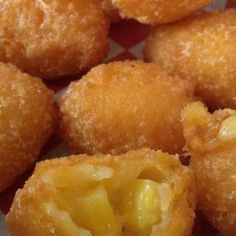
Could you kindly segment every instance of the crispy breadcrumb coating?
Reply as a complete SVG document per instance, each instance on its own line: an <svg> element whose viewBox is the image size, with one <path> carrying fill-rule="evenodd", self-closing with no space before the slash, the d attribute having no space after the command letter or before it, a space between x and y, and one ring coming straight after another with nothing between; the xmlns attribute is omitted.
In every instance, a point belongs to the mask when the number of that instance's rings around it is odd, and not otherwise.
<svg viewBox="0 0 236 236"><path fill-rule="evenodd" d="M11 209L6 218L10 230L13 236L51 236L55 235L66 236L149 236L190 236L194 219L195 197L195 190L192 171L187 167L182 166L177 156L166 155L160 151L156 152L148 149L144 149L117 156L104 155L88 156L84 155L46 161L39 163L33 175L26 183L22 190L18 190Z"/></svg>
<svg viewBox="0 0 236 236"><path fill-rule="evenodd" d="M145 52L148 61L152 61L165 69L170 73L195 81L197 83L196 94L203 98L207 105L213 109L222 108L236 108L236 55L236 9L229 9L220 12L208 13L187 19L181 22L156 28L148 41Z"/></svg>
<svg viewBox="0 0 236 236"><path fill-rule="evenodd" d="M119 20L120 20L119 12L117 8L116 8L112 2L112 0L96 0L101 3L102 8L107 16L108 16L111 22L115 22Z"/></svg>
<svg viewBox="0 0 236 236"><path fill-rule="evenodd" d="M68 143L73 154L82 153L90 154L103 153L108 153L117 154L124 153L130 150L146 147L163 150L172 153L181 152L184 142L180 117L180 113L182 109L188 102L192 101L193 85L187 81L182 80L178 77L169 76L166 72L151 63L145 63L141 61L127 61L123 62L117 62L101 65L93 69L79 81L73 82L59 103L60 109L62 133Z"/></svg>
<svg viewBox="0 0 236 236"><path fill-rule="evenodd" d="M53 99L53 93L42 83L40 79L32 77L21 72L13 66L0 63L0 192L11 185L13 181L29 167L37 158L40 150L49 137L55 125L56 112Z"/></svg>
<svg viewBox="0 0 236 236"><path fill-rule="evenodd" d="M173 22L187 16L196 11L201 9L214 1L212 0L184 0L186 1L180 0L112 0L113 2L118 8L121 12L121 15L125 18L130 18L135 19L142 23L151 24L161 24L166 23Z"/></svg>
<svg viewBox="0 0 236 236"><path fill-rule="evenodd" d="M106 54L108 49L108 20L101 9L101 7L92 0L34 0L1 0L0 5L0 61L11 62L24 71L36 76L47 79L58 78L56 77L77 75L82 71L88 69L102 61Z"/></svg>
<svg viewBox="0 0 236 236"><path fill-rule="evenodd" d="M236 164L236 111L231 109L219 110L211 114L208 112L206 107L201 103L194 103L187 106L183 112L183 119L184 133L186 141L188 153L192 155L191 166L196 175L197 199L199 202L199 207L205 215L222 234L226 236L234 236L236 231L236 176L235 172Z"/></svg>

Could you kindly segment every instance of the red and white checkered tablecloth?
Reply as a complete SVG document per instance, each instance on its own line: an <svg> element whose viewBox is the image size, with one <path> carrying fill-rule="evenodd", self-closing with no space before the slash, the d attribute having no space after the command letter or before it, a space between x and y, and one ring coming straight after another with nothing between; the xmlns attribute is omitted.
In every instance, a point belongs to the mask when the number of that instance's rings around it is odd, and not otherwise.
<svg viewBox="0 0 236 236"><path fill-rule="evenodd" d="M145 40L148 35L150 31L150 26L140 24L132 20L127 21L123 21L115 23L111 26L110 35L110 50L108 56L105 61L106 62L114 60L137 59L142 59L143 56L142 53ZM0 196L0 236L8 236L9 234L6 229L4 222L4 215L9 209L16 190L21 187L22 187L24 182L30 175L32 173L33 167L32 169L27 171L26 173L17 180L15 184L2 194ZM66 145L62 143L57 133L55 133L50 139L42 151L40 157L41 160L56 157L63 156L67 155ZM194 228L194 236L214 236L218 235L215 230L211 227L201 215L200 213L197 213L197 217L196 224ZM56 99L62 94L64 90L67 86L71 80L66 79L62 79L58 81L50 81L46 84L56 92ZM236 7L236 0L216 0L215 4L210 6L205 9L207 11L226 8Z"/></svg>

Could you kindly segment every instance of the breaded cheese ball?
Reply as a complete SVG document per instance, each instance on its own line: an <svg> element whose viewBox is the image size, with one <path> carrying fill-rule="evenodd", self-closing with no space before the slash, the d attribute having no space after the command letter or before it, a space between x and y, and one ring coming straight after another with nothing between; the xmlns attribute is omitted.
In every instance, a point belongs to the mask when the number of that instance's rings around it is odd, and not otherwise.
<svg viewBox="0 0 236 236"><path fill-rule="evenodd" d="M156 152L148 149L142 149L118 156L104 155L89 156L83 155L45 161L38 164L34 173L26 183L23 189L17 191L12 207L6 218L10 230L13 236L51 236L55 235L66 236L169 236L177 235L182 236L190 236L194 220L195 196L195 189L192 172L188 167L182 166L177 156L171 156L160 151Z"/></svg>
<svg viewBox="0 0 236 236"><path fill-rule="evenodd" d="M32 77L23 73L11 65L0 63L0 192L1 192L12 184L14 180L28 168L38 157L40 150L47 140L52 132L55 125L56 113L55 106L53 100L53 93L42 83L40 79Z"/></svg>
<svg viewBox="0 0 236 236"><path fill-rule="evenodd" d="M149 24L160 24L172 22L176 21L189 15L194 12L199 10L213 2L213 0L184 0L186 1L180 0L143 0L112 0L114 4L120 10L121 14L124 18L128 18L135 19L142 23Z"/></svg>
<svg viewBox="0 0 236 236"><path fill-rule="evenodd" d="M158 68L155 64L138 61L126 61L122 62L115 62L98 66L93 69L79 81L73 82L69 87L65 94L59 102L61 119L62 134L68 143L71 151L74 154L80 153L93 154L99 153L112 154L118 154L127 152L127 151L144 147L148 147L156 150L160 149L172 153L181 152L184 142L180 117L180 113L182 109L188 102L192 101L193 85L187 81L182 80L178 77L169 76L166 72Z"/></svg>
<svg viewBox="0 0 236 236"><path fill-rule="evenodd" d="M20 0L16 1L8 0L2 0L0 3L0 61L13 63L24 71L36 76L47 79L57 78L59 77L77 75L102 61L106 54L108 49L108 20L101 9L101 7L92 0Z"/></svg>
<svg viewBox="0 0 236 236"><path fill-rule="evenodd" d="M201 103L194 103L187 106L183 112L183 119L184 133L186 141L188 153L192 155L191 162L191 166L196 175L197 199L199 202L199 207L205 215L224 236L234 236L236 231L236 177L235 173L236 165L236 111L231 109L219 110L212 114L208 112L206 107Z"/></svg>
<svg viewBox="0 0 236 236"><path fill-rule="evenodd" d="M236 51L236 9L230 9L224 11L209 13L187 19L181 22L156 28L147 43L145 52L147 60L155 63L165 69L170 73L197 82L196 94L204 99L207 105L213 109L222 108L236 108L236 59L235 55Z"/></svg>

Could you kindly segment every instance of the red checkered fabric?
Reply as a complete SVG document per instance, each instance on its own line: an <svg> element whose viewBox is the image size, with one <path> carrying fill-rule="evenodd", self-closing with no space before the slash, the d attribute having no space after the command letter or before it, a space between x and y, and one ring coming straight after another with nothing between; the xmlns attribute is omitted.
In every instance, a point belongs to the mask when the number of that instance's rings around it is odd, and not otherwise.
<svg viewBox="0 0 236 236"><path fill-rule="evenodd" d="M110 50L105 62L116 60L135 59L142 59L143 55L142 54L143 48L145 41L150 31L150 26L140 24L132 20L127 21L123 21L115 23L111 26L110 35ZM61 141L58 135L54 134L46 145L41 153L41 159L51 158L66 155L67 151L65 145ZM0 196L0 209L4 214L8 211L12 201L14 195L17 189L21 187L26 179L32 174L33 166L32 169L26 172L23 176L18 179L15 184L2 194ZM211 236L216 235L216 231L206 222L202 216L198 213L196 225L194 231L194 236ZM58 81L50 81L46 84L58 94L55 96L60 96L61 91L68 85L71 80L67 79L62 79ZM206 12L207 11L232 7L236 7L236 0L217 0L216 3L211 6L206 8ZM6 236L1 234L1 220L0 223L0 236Z"/></svg>

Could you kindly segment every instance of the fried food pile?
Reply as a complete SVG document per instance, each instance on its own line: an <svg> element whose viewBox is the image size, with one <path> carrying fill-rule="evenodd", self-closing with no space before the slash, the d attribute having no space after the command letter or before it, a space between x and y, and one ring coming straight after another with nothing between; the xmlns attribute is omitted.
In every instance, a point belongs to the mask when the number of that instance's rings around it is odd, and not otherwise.
<svg viewBox="0 0 236 236"><path fill-rule="evenodd" d="M26 183L23 189L17 192L12 208L6 219L9 226L14 236L51 235L69 236L110 235L136 236L153 235L167 236L180 235L190 235L194 218L194 208L195 204L193 178L190 168L182 166L177 156L171 156L160 151L156 152L148 149L136 150L119 156L103 155L88 156L84 155L46 161L39 163L33 175Z"/></svg>
<svg viewBox="0 0 236 236"><path fill-rule="evenodd" d="M199 102L188 105L183 112L183 123L185 139L186 139L187 150L191 156L191 167L194 171L196 175L197 191L197 198L202 211L213 224L217 228L225 235L235 235L236 229L236 217L235 213L236 205L236 193L235 195L236 185L235 171L236 161L236 111L231 109L219 110L212 114L208 112L206 107L201 103Z"/></svg>
<svg viewBox="0 0 236 236"><path fill-rule="evenodd" d="M180 116L181 111L187 103L193 101L193 86L191 82L185 81L177 77L170 76L163 70L151 63L145 63L141 61L126 61L122 62L115 62L93 68L91 71L80 80L71 84L59 103L61 118L62 133L68 143L72 153L87 153L91 154L102 153L107 153L118 154L127 152L127 151L144 147L148 147L156 150L160 149L172 153L181 153L182 149L184 145L184 141Z"/></svg>
<svg viewBox="0 0 236 236"><path fill-rule="evenodd" d="M60 158L60 152L55 159L38 162L32 175L21 189L17 191L10 210L6 217L8 227L13 236L190 236L194 234L195 208L199 209L217 230L225 236L235 236L236 224L236 109L236 76L236 9L231 9L204 13L203 8L214 0L144 0L0 0L0 193L7 189L30 167L39 159L46 159L43 150L54 130L56 139L62 138L69 147L66 157ZM130 60L110 62L109 44L115 47L114 58L131 57L127 51L121 51L114 40L112 27L126 34L121 36L131 41L138 41L129 49L132 53L143 45L138 40L142 36L139 31L130 33L128 27L121 31L122 19L131 19L129 26L137 26L134 20L151 26L144 26L146 32L152 31L146 42L143 60ZM57 88L73 80L66 89L54 94L48 87ZM130 42L124 40L121 44L126 50Z"/></svg>
<svg viewBox="0 0 236 236"><path fill-rule="evenodd" d="M53 98L53 93L45 86L41 80L23 73L13 66L0 63L0 192L1 192L11 185L17 178L21 174L31 165L35 162L38 157L40 150L47 140L55 127L57 114Z"/></svg>

